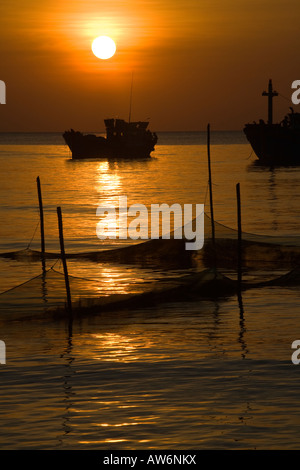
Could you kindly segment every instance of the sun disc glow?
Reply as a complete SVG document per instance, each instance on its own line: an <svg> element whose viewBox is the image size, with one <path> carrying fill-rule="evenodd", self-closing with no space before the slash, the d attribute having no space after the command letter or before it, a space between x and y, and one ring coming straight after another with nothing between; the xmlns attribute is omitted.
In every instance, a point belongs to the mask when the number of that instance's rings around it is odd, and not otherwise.
<svg viewBox="0 0 300 470"><path fill-rule="evenodd" d="M110 37L106 36L100 36L95 39L92 44L92 50L95 56L101 59L108 59L112 57L115 54L116 50L116 45L115 43Z"/></svg>

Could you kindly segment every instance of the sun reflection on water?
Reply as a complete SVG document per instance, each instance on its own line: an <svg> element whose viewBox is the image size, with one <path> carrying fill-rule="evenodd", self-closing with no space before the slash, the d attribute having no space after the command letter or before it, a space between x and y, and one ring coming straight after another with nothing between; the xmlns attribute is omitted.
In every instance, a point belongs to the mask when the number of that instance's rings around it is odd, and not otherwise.
<svg viewBox="0 0 300 470"><path fill-rule="evenodd" d="M117 443L129 441L126 439L103 439L105 440L101 440L97 441L96 440L88 441L79 441L79 444L90 444L92 445L104 443Z"/></svg>
<svg viewBox="0 0 300 470"><path fill-rule="evenodd" d="M101 204L111 204L118 205L118 198L121 193L122 185L120 174L116 171L116 167L112 167L110 162L107 161L99 162L99 163L96 169L96 174L95 178L96 180L96 184L95 188L100 196L101 200Z"/></svg>
<svg viewBox="0 0 300 470"><path fill-rule="evenodd" d="M91 423L92 426L105 427L119 427L130 426L134 426L140 424L137 422L130 423L126 422L124 423L113 424L105 423Z"/></svg>
<svg viewBox="0 0 300 470"><path fill-rule="evenodd" d="M93 359L101 361L120 362L128 362L140 360L143 354L139 354L138 350L146 347L150 347L150 342L142 343L141 340L134 337L113 333L106 333L102 334L92 334L91 337L96 348Z"/></svg>

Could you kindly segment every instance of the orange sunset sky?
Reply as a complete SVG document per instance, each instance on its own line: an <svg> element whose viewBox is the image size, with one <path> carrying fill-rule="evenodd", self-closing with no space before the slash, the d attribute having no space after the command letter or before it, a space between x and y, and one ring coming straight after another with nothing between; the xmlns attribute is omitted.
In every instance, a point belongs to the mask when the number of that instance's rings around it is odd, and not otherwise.
<svg viewBox="0 0 300 470"><path fill-rule="evenodd" d="M267 86L269 78L273 79L274 88L289 100L277 97L274 104L274 119L281 119L291 104L291 83L300 77L299 63L300 39L300 0L71 0L9 0L0 4L0 79L6 82L8 104L0 106L1 123L0 131L63 131L70 127L84 131L103 131L103 118L110 117L128 118L131 77L134 70L132 113L132 120L150 119L152 130L204 130L208 121L213 129L226 130L242 129L244 124L267 116L267 102L260 94ZM117 43L117 52L110 60L96 59L91 50L91 43L98 35L109 35Z"/></svg>

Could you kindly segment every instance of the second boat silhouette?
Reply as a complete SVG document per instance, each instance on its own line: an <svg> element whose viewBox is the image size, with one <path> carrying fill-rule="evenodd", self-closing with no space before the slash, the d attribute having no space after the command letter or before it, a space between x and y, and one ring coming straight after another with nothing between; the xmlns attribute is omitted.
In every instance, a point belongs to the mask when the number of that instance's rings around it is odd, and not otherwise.
<svg viewBox="0 0 300 470"><path fill-rule="evenodd" d="M288 113L282 121L278 123L273 124L273 98L279 94L273 90L272 80L269 80L268 92L263 92L263 96L268 96L268 121L266 124L261 118L259 123L246 124L244 130L245 134L260 162L267 165L300 165L300 113L295 113L291 107L291 113Z"/></svg>

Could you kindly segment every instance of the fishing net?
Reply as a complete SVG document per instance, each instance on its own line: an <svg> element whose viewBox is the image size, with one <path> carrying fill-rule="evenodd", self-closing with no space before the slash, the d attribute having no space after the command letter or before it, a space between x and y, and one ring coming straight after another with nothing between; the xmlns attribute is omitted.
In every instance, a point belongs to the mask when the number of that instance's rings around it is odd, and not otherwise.
<svg viewBox="0 0 300 470"><path fill-rule="evenodd" d="M212 226L210 217L204 213L204 245L202 249L195 251L186 250L186 240L184 236L180 239L174 239L172 232L169 239L155 239L107 250L75 253L66 253L67 258L72 259L93 261L98 263L111 262L153 267L158 266L166 269L195 267L202 268L209 268L215 265L215 257L217 266L221 268L235 269L237 265L238 243L238 231L217 222L214 222L215 244L212 240ZM300 264L300 236L281 236L259 235L242 232L242 263L244 269L259 269L263 267L274 269L278 268L287 269L293 269ZM26 259L36 261L41 259L41 252L29 248L19 251L0 254L1 257L24 261ZM49 260L59 258L61 254L46 252L44 256Z"/></svg>
<svg viewBox="0 0 300 470"><path fill-rule="evenodd" d="M69 276L72 299L72 307L74 312L100 313L107 310L130 309L139 306L148 306L154 303L231 295L237 291L238 241L238 231L218 223L214 223L215 235L215 243L212 239L211 219L205 214L204 218L205 240L203 248L197 251L186 251L186 239L174 239L173 234L167 239L148 240L144 242L110 250L79 253L67 253L68 263L74 261L85 266L86 272L93 271L92 265L101 266L104 273L107 266L118 266L118 275L110 273L108 277L99 276L91 277ZM300 284L300 237L265 236L246 233L242 233L242 266L243 278L242 289L269 286L294 286ZM65 279L62 271L58 270L56 264L60 257L59 253L45 253L47 268L45 272L19 285L0 294L0 308L1 318L25 318L45 313L57 316L64 316L66 301ZM41 262L41 252L28 248L24 250L0 254L2 258L11 259L24 264ZM264 278L254 282L245 276L248 271L266 269ZM135 267L131 272L131 277L126 275L130 270L130 265ZM175 270L176 275L171 275L171 270ZM163 271L170 274L162 275Z"/></svg>
<svg viewBox="0 0 300 470"><path fill-rule="evenodd" d="M172 277L161 279L154 279L146 284L141 281L134 284L120 283L113 289L107 289L107 285L100 280L79 278L69 276L73 314L79 313L81 316L84 312L98 314L104 311L131 309L139 307L148 307L155 304L168 301L186 301L201 297L233 294L235 290L235 282L231 280L214 270L204 270L203 272L186 274L176 278ZM51 268L44 273L0 294L0 309L1 319L26 319L47 314L47 317L62 318L66 312L66 292L64 274Z"/></svg>

